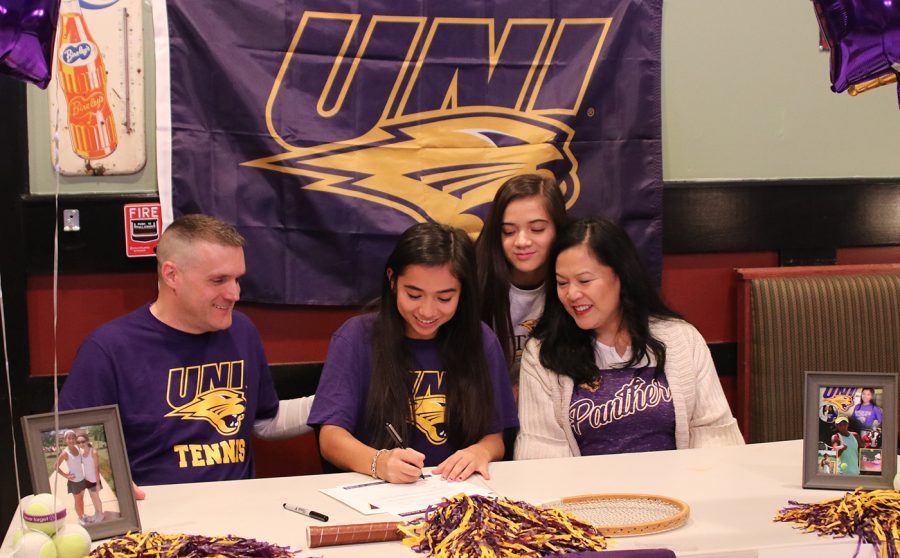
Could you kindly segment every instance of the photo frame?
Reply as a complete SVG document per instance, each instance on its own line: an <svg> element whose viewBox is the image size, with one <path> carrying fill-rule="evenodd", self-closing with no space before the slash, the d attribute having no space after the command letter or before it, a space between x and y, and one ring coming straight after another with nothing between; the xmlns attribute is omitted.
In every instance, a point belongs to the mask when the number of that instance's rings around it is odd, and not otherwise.
<svg viewBox="0 0 900 558"><path fill-rule="evenodd" d="M808 372L805 375L803 465L803 488L851 489L859 487L867 489L892 489L897 469L897 374L889 373Z"/></svg>
<svg viewBox="0 0 900 558"><path fill-rule="evenodd" d="M66 523L79 523L87 529L94 541L140 530L140 523L133 491L129 464L117 404L58 413L58 429L54 413L23 416L21 421L34 493L54 493L66 500Z"/></svg>

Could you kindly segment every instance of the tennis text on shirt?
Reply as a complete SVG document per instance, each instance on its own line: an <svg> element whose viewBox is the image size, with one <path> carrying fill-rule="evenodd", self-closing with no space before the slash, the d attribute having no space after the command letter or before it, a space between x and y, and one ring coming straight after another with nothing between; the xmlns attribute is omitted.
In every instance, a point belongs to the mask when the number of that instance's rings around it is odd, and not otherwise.
<svg viewBox="0 0 900 558"><path fill-rule="evenodd" d="M239 433L246 411L246 401L243 384L244 374L244 362L240 360L189 366L169 369L166 401L171 410L164 417L180 420L205 422L222 436L233 436ZM243 463L246 458L246 441L242 438L232 438L213 443L197 443L177 444L171 449L178 456L178 468L211 466L232 463Z"/></svg>

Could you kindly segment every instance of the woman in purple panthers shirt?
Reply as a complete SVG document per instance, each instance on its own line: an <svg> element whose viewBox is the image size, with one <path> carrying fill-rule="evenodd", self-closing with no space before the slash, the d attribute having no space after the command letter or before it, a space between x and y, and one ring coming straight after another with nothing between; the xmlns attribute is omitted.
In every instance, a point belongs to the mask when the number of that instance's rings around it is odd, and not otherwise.
<svg viewBox="0 0 900 558"><path fill-rule="evenodd" d="M643 267L636 250L626 232L614 222L603 218L588 218L572 223L557 235L548 265L555 275L556 296L547 296L545 311L524 351L521 364L519 403L520 430L514 451L517 459L540 458L662 450L704 446L743 444L743 439L723 393L705 341L697 330L664 304Z"/></svg>

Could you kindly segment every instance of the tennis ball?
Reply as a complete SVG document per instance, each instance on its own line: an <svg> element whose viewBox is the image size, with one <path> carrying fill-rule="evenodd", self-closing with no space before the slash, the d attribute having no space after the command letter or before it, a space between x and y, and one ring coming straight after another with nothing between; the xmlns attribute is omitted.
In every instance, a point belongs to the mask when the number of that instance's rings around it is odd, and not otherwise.
<svg viewBox="0 0 900 558"><path fill-rule="evenodd" d="M13 534L11 541L11 543L14 547L18 543L25 534L31 531L31 529L17 529ZM4 554L0 553L0 556L5 556Z"/></svg>
<svg viewBox="0 0 900 558"><path fill-rule="evenodd" d="M848 468L848 464L846 463L841 463L840 467L842 471L843 470L846 470Z"/></svg>
<svg viewBox="0 0 900 558"><path fill-rule="evenodd" d="M15 543L12 552L12 556L16 558L57 558L57 551L50 537L42 531L26 530L21 535Z"/></svg>
<svg viewBox="0 0 900 558"><path fill-rule="evenodd" d="M54 496L47 493L42 493L24 498L21 503L24 523L29 528L41 531L51 536L63 525L66 512L63 497L56 498L54 503Z"/></svg>
<svg viewBox="0 0 900 558"><path fill-rule="evenodd" d="M76 524L67 524L60 528L52 539L55 544L58 558L81 558L85 556L89 553L92 540L90 535L86 529L80 525Z"/></svg>

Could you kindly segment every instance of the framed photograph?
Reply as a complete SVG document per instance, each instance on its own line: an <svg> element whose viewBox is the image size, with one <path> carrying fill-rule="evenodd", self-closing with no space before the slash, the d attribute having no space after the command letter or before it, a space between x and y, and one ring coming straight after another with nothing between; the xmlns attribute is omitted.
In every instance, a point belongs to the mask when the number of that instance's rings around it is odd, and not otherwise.
<svg viewBox="0 0 900 558"><path fill-rule="evenodd" d="M897 374L879 373L805 372L803 488L853 489L860 487L867 489L892 489L897 469Z"/></svg>
<svg viewBox="0 0 900 558"><path fill-rule="evenodd" d="M140 524L133 492L129 465L117 405L111 405L58 413L58 428L53 413L25 416L21 418L29 466L34 492L55 494L66 503L66 523L79 523L87 529L94 540L140 530Z"/></svg>

